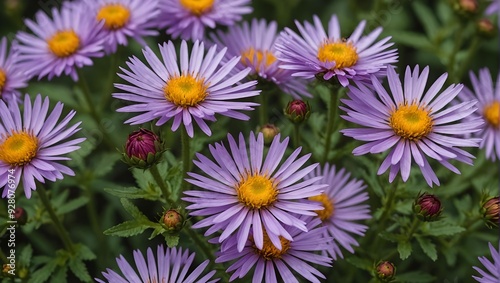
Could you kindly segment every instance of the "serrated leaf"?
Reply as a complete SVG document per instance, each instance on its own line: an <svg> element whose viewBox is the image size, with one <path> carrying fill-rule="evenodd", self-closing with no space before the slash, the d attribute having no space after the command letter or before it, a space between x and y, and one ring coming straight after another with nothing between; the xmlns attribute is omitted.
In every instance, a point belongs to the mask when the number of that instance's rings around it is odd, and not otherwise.
<svg viewBox="0 0 500 283"><path fill-rule="evenodd" d="M30 266L30 262L32 257L33 251L32 247L29 244L25 247L24 247L19 256L19 264L27 267Z"/></svg>
<svg viewBox="0 0 500 283"><path fill-rule="evenodd" d="M112 227L102 232L106 235L124 237L128 237L137 235L143 233L149 226L143 223L141 223L137 221L127 221Z"/></svg>
<svg viewBox="0 0 500 283"><path fill-rule="evenodd" d="M31 277L28 283L41 283L47 281L51 275L58 266L56 260L52 260L31 274Z"/></svg>
<svg viewBox="0 0 500 283"><path fill-rule="evenodd" d="M78 253L77 257L83 260L92 260L96 258L96 255L86 246L80 243L78 244L77 245Z"/></svg>
<svg viewBox="0 0 500 283"><path fill-rule="evenodd" d="M427 231L425 231L425 234L433 236L448 236L457 234L462 232L466 229L460 226L449 223L442 221L436 221L438 222L433 222L429 223L429 227Z"/></svg>
<svg viewBox="0 0 500 283"><path fill-rule="evenodd" d="M165 235L165 239L168 247L170 248L175 247L178 245L179 240L179 236L177 235L167 235L169 234Z"/></svg>
<svg viewBox="0 0 500 283"><path fill-rule="evenodd" d="M131 202L127 199L125 198L121 198L120 200L123 206L128 213L135 219L140 221L144 220L148 220L148 218Z"/></svg>
<svg viewBox="0 0 500 283"><path fill-rule="evenodd" d="M410 242L405 240L406 241L400 241L398 244L397 248L400 255L400 258L403 260L407 259L411 254L412 252L412 247Z"/></svg>
<svg viewBox="0 0 500 283"><path fill-rule="evenodd" d="M105 175L111 171L116 163L120 158L120 154L117 152L115 153L104 153L99 155L96 161L92 164L91 168L94 168L93 174L97 177L101 177Z"/></svg>
<svg viewBox="0 0 500 283"><path fill-rule="evenodd" d="M432 43L431 43L427 37L419 33L414 32L402 31L396 31L392 33L392 38L394 42L412 47L412 48L425 50L429 51L433 51L434 48Z"/></svg>
<svg viewBox="0 0 500 283"><path fill-rule="evenodd" d="M134 187L115 187L110 188L106 188L103 190L113 195L121 198L136 199L158 200L161 196L157 191L156 191L141 189Z"/></svg>
<svg viewBox="0 0 500 283"><path fill-rule="evenodd" d="M52 283L56 283L67 282L67 271L68 269L66 265L63 265L58 268L51 278L50 282Z"/></svg>
<svg viewBox="0 0 500 283"><path fill-rule="evenodd" d="M417 236L416 238L420 245L423 251L431 260L436 261L438 256L437 257L437 252L436 247L429 238L428 238Z"/></svg>
<svg viewBox="0 0 500 283"><path fill-rule="evenodd" d="M412 271L414 272L410 272L402 274L396 276L396 280L399 282L409 282L420 283L435 282L435 277L429 274L425 273L421 271Z"/></svg>
<svg viewBox="0 0 500 283"><path fill-rule="evenodd" d="M159 226L154 229L151 235L148 239L149 240L150 240L163 233L167 231L162 227L161 226L160 224Z"/></svg>
<svg viewBox="0 0 500 283"><path fill-rule="evenodd" d="M65 214L72 211L77 209L85 205L89 200L87 197L83 196L78 198L77 198L63 204L58 207L57 208L57 213L60 214Z"/></svg>
<svg viewBox="0 0 500 283"><path fill-rule="evenodd" d="M81 259L77 258L73 258L69 260L69 265L68 265L70 269L76 277L77 276L81 281L85 282L89 282L93 280L92 279L89 274L85 265Z"/></svg>
<svg viewBox="0 0 500 283"><path fill-rule="evenodd" d="M403 236L383 231L379 233L379 237L380 237L391 242L398 242L403 240L402 238Z"/></svg>

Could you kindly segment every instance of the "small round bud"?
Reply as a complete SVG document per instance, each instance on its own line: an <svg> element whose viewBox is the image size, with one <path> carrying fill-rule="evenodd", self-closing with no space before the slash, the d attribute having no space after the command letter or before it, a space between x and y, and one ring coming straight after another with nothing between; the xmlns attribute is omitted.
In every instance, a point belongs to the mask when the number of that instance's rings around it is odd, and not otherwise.
<svg viewBox="0 0 500 283"><path fill-rule="evenodd" d="M273 124L267 124L263 126L258 130L258 131L263 133L264 139L264 141L266 144L271 143L275 136L279 134L280 131L278 127L277 127Z"/></svg>
<svg viewBox="0 0 500 283"><path fill-rule="evenodd" d="M441 216L442 208L440 200L434 195L423 193L416 199L413 206L413 210L416 214L419 219L423 221L428 221L428 222L437 220Z"/></svg>
<svg viewBox="0 0 500 283"><path fill-rule="evenodd" d="M487 226L490 228L496 227L499 225L500 219L500 197L499 196L490 198L483 202L481 209L481 214L482 214Z"/></svg>
<svg viewBox="0 0 500 283"><path fill-rule="evenodd" d="M132 132L129 136L126 142L124 152L122 155L124 162L133 167L144 169L148 168L154 164L158 163L164 151L162 142L158 136L153 132L149 130L145 129L140 129L140 130Z"/></svg>
<svg viewBox="0 0 500 283"><path fill-rule="evenodd" d="M28 216L26 211L22 208L21 207L17 207L14 211L14 217L17 222L18 225L23 225L27 223Z"/></svg>
<svg viewBox="0 0 500 283"><path fill-rule="evenodd" d="M478 10L478 1L476 0L456 0L454 6L455 10L459 13L465 16L471 15L477 12Z"/></svg>
<svg viewBox="0 0 500 283"><path fill-rule="evenodd" d="M183 225L184 219L184 217L177 211L179 210L171 209L165 212L163 216L163 222L168 231L177 231L181 229Z"/></svg>
<svg viewBox="0 0 500 283"><path fill-rule="evenodd" d="M390 282L394 277L396 273L396 269L393 263L392 263L388 261L382 261L377 264L376 269L376 277L382 281L383 282Z"/></svg>
<svg viewBox="0 0 500 283"><path fill-rule="evenodd" d="M8 277L14 277L15 275L15 265L11 264L3 264L2 268L2 272L3 276Z"/></svg>
<svg viewBox="0 0 500 283"><path fill-rule="evenodd" d="M308 119L310 114L310 106L308 102L305 102L301 100L294 100L289 102L284 110L285 115L291 122L296 123L300 123Z"/></svg>
<svg viewBox="0 0 500 283"><path fill-rule="evenodd" d="M486 38L491 38L495 36L496 32L496 28L490 20L486 18L481 18L483 19L478 20L476 26L479 34L482 36Z"/></svg>

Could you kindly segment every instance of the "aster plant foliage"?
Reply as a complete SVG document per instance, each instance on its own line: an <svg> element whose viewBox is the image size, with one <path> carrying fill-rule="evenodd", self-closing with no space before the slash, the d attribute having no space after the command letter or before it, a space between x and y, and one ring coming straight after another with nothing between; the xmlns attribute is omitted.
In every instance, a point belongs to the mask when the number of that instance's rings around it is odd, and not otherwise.
<svg viewBox="0 0 500 283"><path fill-rule="evenodd" d="M80 148L79 144L86 138L72 138L73 135L79 131L80 121L70 126L71 119L75 116L76 112L72 110L60 120L64 104L58 102L49 114L49 100L46 96L43 100L41 95L37 95L33 102L27 94L24 100L24 109L22 114L16 101L7 104L0 100L0 177L0 187L4 187L1 197L6 198L10 190L17 189L22 179L22 185L26 197L30 199L32 191L36 189L35 179L43 184L47 180L54 182L64 178L63 174L73 176L75 171L59 162L70 159L65 155ZM15 187L7 186L8 175L14 175Z"/></svg>
<svg viewBox="0 0 500 283"><path fill-rule="evenodd" d="M455 173L460 174L459 170L448 161L455 160L471 165L475 157L459 147L478 147L480 140L475 138L463 139L459 135L478 132L483 121L479 119L461 120L476 111L476 100L466 101L450 107L446 107L448 103L454 99L462 89L463 85L451 85L441 92L447 77L446 73L442 75L424 92L429 74L429 68L425 67L421 73L418 65L411 69L408 65L404 77L404 85L400 81L399 76L393 67L388 68L387 75L389 86L389 93L382 85L376 77L372 76L372 84L375 91L360 83L355 86L349 86L348 99L341 100L345 105L340 108L347 113L342 118L348 121L362 126L362 128L353 128L340 130L345 135L366 142L352 151L353 155L374 154L391 150L379 167L378 174L382 174L389 169L389 181L392 182L400 171L403 181L407 181L410 175L412 160L417 164L421 171L425 180L429 186L441 185L427 158L431 158Z"/></svg>

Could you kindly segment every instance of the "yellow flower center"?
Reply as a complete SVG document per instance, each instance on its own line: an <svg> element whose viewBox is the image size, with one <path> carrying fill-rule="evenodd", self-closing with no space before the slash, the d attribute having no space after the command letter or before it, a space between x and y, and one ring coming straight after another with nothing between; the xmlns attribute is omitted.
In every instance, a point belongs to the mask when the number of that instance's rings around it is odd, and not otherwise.
<svg viewBox="0 0 500 283"><path fill-rule="evenodd" d="M263 249L259 249L254 245L253 244L253 248L255 252L256 253L263 258L267 260L279 259L287 252L290 247L290 241L280 236L279 237L281 243L282 249L280 250L276 248L269 238L269 237L264 229L263 234Z"/></svg>
<svg viewBox="0 0 500 283"><path fill-rule="evenodd" d="M0 160L3 162L12 166L22 166L30 162L36 155L38 148L38 139L34 136L25 132L16 132L9 136L0 143Z"/></svg>
<svg viewBox="0 0 500 283"><path fill-rule="evenodd" d="M248 66L248 61L253 66L254 66L257 71L259 71L259 67L263 62L266 67L267 67L271 65L277 60L273 53L269 51L267 51L255 50L254 48L250 48L242 52L241 57L241 62L246 66Z"/></svg>
<svg viewBox="0 0 500 283"><path fill-rule="evenodd" d="M180 4L185 8L191 12L191 13L199 16L200 15L211 9L214 3L214 0L180 0Z"/></svg>
<svg viewBox="0 0 500 283"><path fill-rule="evenodd" d="M321 194L313 197L309 197L309 200L314 201L320 202L323 205L324 209L322 210L318 210L314 211L319 215L317 216L323 221L330 219L334 212L334 205L332 200L324 193Z"/></svg>
<svg viewBox="0 0 500 283"><path fill-rule="evenodd" d="M6 82L6 76L5 72L1 69L0 70L0 97L1 95L1 94Z"/></svg>
<svg viewBox="0 0 500 283"><path fill-rule="evenodd" d="M432 131L433 123L432 119L429 114L429 111L424 108L425 107L420 107L416 104L412 104L410 105L402 105L396 110L392 113L389 119L389 124L396 134L403 138L413 141L419 140L424 137L425 137Z"/></svg>
<svg viewBox="0 0 500 283"><path fill-rule="evenodd" d="M104 26L108 29L112 30L116 30L122 28L128 21L130 17L130 12L127 8L120 4L109 4L102 7L99 11L96 17L98 21L104 20Z"/></svg>
<svg viewBox="0 0 500 283"><path fill-rule="evenodd" d="M78 49L80 45L80 41L76 33L72 30L67 30L65 31L60 31L53 35L47 42L50 50L58 57L67 57L75 53Z"/></svg>
<svg viewBox="0 0 500 283"><path fill-rule="evenodd" d="M327 40L320 47L318 53L318 59L322 62L336 62L335 69L347 68L352 66L356 64L358 59L358 55L354 46L350 43L345 41L331 42Z"/></svg>
<svg viewBox="0 0 500 283"><path fill-rule="evenodd" d="M500 102L498 101L494 101L494 102L488 105L484 108L483 115L486 121L492 126L496 128L500 128Z"/></svg>
<svg viewBox="0 0 500 283"><path fill-rule="evenodd" d="M208 94L207 90L208 86L204 84L204 80L195 78L190 75L182 75L180 76L169 79L164 89L164 94L166 99L178 106L184 107L184 108L197 105L205 99Z"/></svg>
<svg viewBox="0 0 500 283"><path fill-rule="evenodd" d="M277 198L278 192L273 183L270 179L265 176L257 175L253 175L255 176L250 176L245 180L240 183L237 188L238 198L240 202L246 206L251 208L256 209L264 208L274 203Z"/></svg>

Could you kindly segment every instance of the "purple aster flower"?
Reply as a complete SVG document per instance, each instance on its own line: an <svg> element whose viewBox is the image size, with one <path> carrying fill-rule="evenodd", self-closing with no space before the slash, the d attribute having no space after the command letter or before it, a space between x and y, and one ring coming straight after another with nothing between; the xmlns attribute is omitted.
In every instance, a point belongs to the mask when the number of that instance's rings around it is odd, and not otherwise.
<svg viewBox="0 0 500 283"><path fill-rule="evenodd" d="M28 79L19 67L17 60L18 53L15 48L11 48L9 53L7 47L7 38L3 37L0 42L0 99L6 101L12 100L20 102L20 93L17 89L26 87Z"/></svg>
<svg viewBox="0 0 500 283"><path fill-rule="evenodd" d="M368 200L368 194L365 190L366 186L362 181L354 179L349 179L351 174L342 169L337 172L335 166L331 166L327 163L323 168L317 167L315 171L308 174L304 179L306 180L320 176L323 178L315 182L318 184L327 184L328 186L323 194L308 198L311 200L320 202L325 209L317 211L318 217L322 220L322 224L327 228L324 231L326 237L332 237L335 241L323 251L336 260L338 255L342 259L343 257L340 247L341 246L350 252L354 253L353 246L359 246L358 242L349 234L355 234L363 237L368 227L354 222L371 218L369 206L362 203Z"/></svg>
<svg viewBox="0 0 500 283"><path fill-rule="evenodd" d="M317 164L300 169L309 158L310 154L297 158L302 148L297 149L279 166L283 158L288 144L289 137L280 142L280 134L276 135L263 162L264 148L264 137L261 132L256 139L255 134L251 132L249 140L250 153L248 154L244 137L240 132L238 143L229 133L228 137L230 152L221 142L209 147L215 162L200 154L194 162L207 176L203 176L195 173L189 173L190 178L186 180L202 189L186 191L183 200L192 203L187 208L192 216L209 216L195 224L192 228L210 227L204 235L209 235L219 230L223 230L219 240L223 241L237 230L238 251L242 250L247 240L251 227L256 246L261 250L264 245L264 228L267 232L269 239L277 248L281 250L280 236L292 242L293 236L284 228L283 224L290 225L307 232L306 223L293 215L305 215L316 216L315 210L321 210L322 206L315 202L303 199L320 194L326 185L312 184L322 177L315 178L305 181L300 181L303 177L314 169Z"/></svg>
<svg viewBox="0 0 500 283"><path fill-rule="evenodd" d="M173 39L180 37L185 40L200 40L204 38L204 32L206 27L213 29L218 25L228 26L232 25L236 22L241 20L243 15L251 13L253 10L250 6L250 0L164 0L160 2L160 14L158 22L160 28L167 28L166 33L172 36Z"/></svg>
<svg viewBox="0 0 500 283"><path fill-rule="evenodd" d="M440 93L447 77L446 73L440 76L424 94L424 90L430 69L426 66L420 75L418 64L412 72L407 66L403 87L398 75L393 67L389 67L387 71L388 80L391 94L387 92L375 76L371 76L374 91L361 83L349 87L348 99L341 99L346 106L340 108L348 114L341 117L346 120L361 125L362 128L345 129L340 131L345 135L361 141L368 142L352 150L354 155L373 154L392 149L379 168L378 175L382 174L390 168L389 181L392 182L400 170L404 182L409 178L412 160L418 165L428 185L432 187L433 183L439 185L439 180L429 164L427 157L434 159L447 168L455 173L460 174L459 170L449 162L454 159L472 166L474 156L459 147L477 147L481 139L463 139L459 135L478 132L483 122L479 119L461 120L474 112L477 101L467 101L450 107L446 107L464 87L460 84L453 84Z"/></svg>
<svg viewBox="0 0 500 283"><path fill-rule="evenodd" d="M465 87L458 97L460 100L465 101L476 99L478 100L478 108L476 112L471 115L471 117L483 119L486 123L481 127L481 131L474 135L483 139L480 144L480 148L484 148L486 151L486 157L493 161L500 158L500 85L497 85L496 89L495 89L490 72L487 68L484 68L479 71L479 75L477 78L472 71L470 73L470 77L473 87L473 91ZM498 78L500 82L500 76Z"/></svg>
<svg viewBox="0 0 500 283"><path fill-rule="evenodd" d="M309 79L319 76L326 80L336 77L342 86L349 86L349 78L355 81L369 79L370 74L380 75L387 65L397 62L397 53L396 49L385 50L394 44L389 42L389 36L373 44L382 31L380 26L365 36L361 36L367 21L362 21L348 39L341 36L339 23L336 15L333 15L329 22L327 35L319 18L314 16L314 26L306 21L303 26L296 20L296 24L301 36L290 29L286 28L276 45L278 60L284 61L279 67L293 71L293 76Z"/></svg>
<svg viewBox="0 0 500 283"><path fill-rule="evenodd" d="M238 71L248 67L252 69L250 75L259 77L267 81L274 83L284 92L289 94L298 99L301 96L311 97L307 90L307 81L291 77L292 71L279 68L280 61L277 61L275 56L276 52L274 45L277 38L277 24L273 21L268 24L265 20L261 20L253 19L251 23L245 22L240 26L231 26L226 34L220 30L215 33L210 34L210 38L219 46L227 46L228 50L224 59L227 61L236 56L242 56L240 61L234 69Z"/></svg>
<svg viewBox="0 0 500 283"><path fill-rule="evenodd" d="M486 268L487 272L486 272L478 267L474 266L473 268L478 272L479 272L482 277L472 276L475 280L481 283L496 283L500 282L500 247L497 251L490 242L489 247L493 260L493 262L489 260L485 257L480 257L478 258L485 268Z"/></svg>
<svg viewBox="0 0 500 283"><path fill-rule="evenodd" d="M144 36L155 36L159 34L155 29L158 25L154 22L159 13L158 0L83 0L88 6L86 14L95 20L104 22L103 31L103 35L105 38L104 48L107 53L115 53L118 45L127 45L128 41L127 37L131 37L146 47L146 42L141 38Z"/></svg>
<svg viewBox="0 0 500 283"><path fill-rule="evenodd" d="M230 279L232 281L237 278L242 278L255 266L252 282L264 282L268 283L281 282L277 280L276 271L284 282L298 282L298 280L292 272L292 270L299 274L311 282L315 282L319 283L318 277L325 279L324 275L310 264L325 266L331 266L331 258L316 253L329 248L332 239L324 236L326 234L325 227L316 227L322 222L317 218L303 218L307 223L308 233L296 228L288 226L287 231L295 240L291 241L283 237L278 237L281 244L281 249L277 249L273 244L265 230L264 233L264 243L262 248L257 248L253 232L245 242L242 252L237 248L239 241L236 236L232 236L223 243L217 257L216 262L224 262L237 260L225 271L229 273L234 271Z"/></svg>
<svg viewBox="0 0 500 283"><path fill-rule="evenodd" d="M74 172L57 161L70 159L61 155L80 149L78 144L86 139L82 138L64 141L80 130L80 122L68 127L70 121L76 113L73 109L58 123L64 105L59 101L48 116L49 100L46 96L42 103L42 97L37 95L32 105L29 95L25 95L24 108L22 117L18 105L14 102L7 104L0 100L0 187L4 188L2 195L4 198L13 193L22 178L25 195L30 199L32 190L36 190L35 179L43 183L46 179L54 182L58 179L63 179L63 174L74 176ZM8 182L8 175L13 175L15 183Z"/></svg>
<svg viewBox="0 0 500 283"><path fill-rule="evenodd" d="M21 31L16 36L20 43L17 47L20 53L18 59L22 67L30 77L38 76L38 79L47 76L49 80L56 76L63 74L71 76L73 80L77 81L78 77L76 69L84 66L93 64L91 58L103 56L103 41L101 33L103 22L99 23L87 15L88 11L84 7L82 2L65 2L62 6L60 11L56 8L52 9L52 19L42 11L37 12L35 16L36 22L29 20L25 20L25 24L35 34L31 34Z"/></svg>
<svg viewBox="0 0 500 283"><path fill-rule="evenodd" d="M252 81L235 85L249 74L250 68L241 71L231 76L228 75L241 58L237 57L230 60L225 64L220 63L227 49L216 52L217 46L213 46L204 55L204 44L197 41L194 43L190 56L186 42L182 41L180 52L180 71L178 66L175 45L171 41L160 46L160 52L163 58L162 63L149 47L143 50L144 55L151 69L134 56L128 60L127 64L131 71L121 68L124 74L118 74L122 78L133 85L115 84L115 87L126 92L123 93L113 93L115 98L131 101L136 104L117 109L121 112L146 112L126 121L126 123L137 124L145 123L158 118L156 125L160 126L173 118L172 130L175 131L183 123L190 137L194 135L193 120L208 136L212 132L204 120L215 121L215 113L241 120L249 120L248 116L237 111L244 110L253 110L252 106L259 105L251 102L235 101L240 99L258 95L260 91L252 90L257 82Z"/></svg>
<svg viewBox="0 0 500 283"><path fill-rule="evenodd" d="M187 283L197 282L198 283L210 283L219 281L219 279L210 280L216 272L211 271L201 278L200 277L210 261L206 260L189 273L190 269L195 257L195 253L189 253L189 249L175 248L165 248L160 244L157 249L157 257L156 259L151 248L147 248L147 262L140 250L135 250L133 253L135 262L138 272L132 267L122 255L116 259L118 265L123 275L123 276L108 268L106 271L102 273L106 281L95 278L96 281L102 283L134 283L145 282L143 283L156 282L160 283L164 282Z"/></svg>

